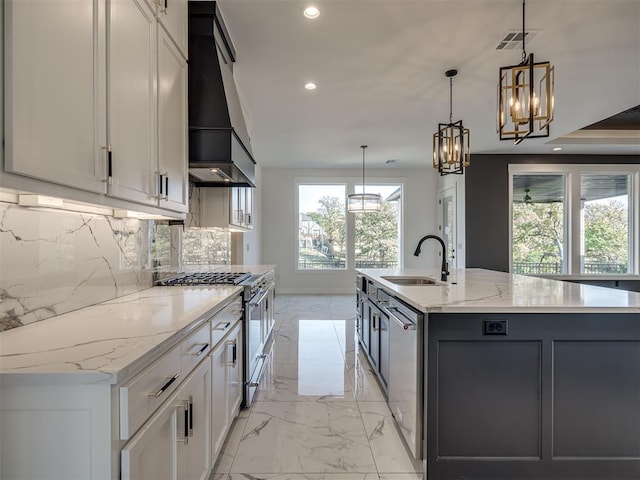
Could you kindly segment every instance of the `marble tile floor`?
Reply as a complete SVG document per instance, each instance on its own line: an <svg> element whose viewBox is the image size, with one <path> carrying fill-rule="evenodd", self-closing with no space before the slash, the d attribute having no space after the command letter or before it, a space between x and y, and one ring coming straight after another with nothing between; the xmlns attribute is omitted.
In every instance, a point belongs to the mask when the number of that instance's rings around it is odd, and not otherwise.
<svg viewBox="0 0 640 480"><path fill-rule="evenodd" d="M422 463L413 461L403 444L375 377L355 338L355 296L349 295L277 295L276 300L276 319L269 359L258 395L251 408L242 411L234 423L209 480L422 480Z"/></svg>

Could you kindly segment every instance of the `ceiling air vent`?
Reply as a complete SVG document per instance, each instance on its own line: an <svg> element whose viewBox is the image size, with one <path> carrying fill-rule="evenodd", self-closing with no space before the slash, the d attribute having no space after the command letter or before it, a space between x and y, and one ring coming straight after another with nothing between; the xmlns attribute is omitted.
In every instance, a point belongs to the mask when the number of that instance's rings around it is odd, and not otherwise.
<svg viewBox="0 0 640 480"><path fill-rule="evenodd" d="M522 47L522 38L524 32L520 31L513 30L508 32L505 36L499 43L496 48L496 50L505 50L518 49ZM534 31L528 31L524 33L526 43L530 42L536 36L538 32Z"/></svg>

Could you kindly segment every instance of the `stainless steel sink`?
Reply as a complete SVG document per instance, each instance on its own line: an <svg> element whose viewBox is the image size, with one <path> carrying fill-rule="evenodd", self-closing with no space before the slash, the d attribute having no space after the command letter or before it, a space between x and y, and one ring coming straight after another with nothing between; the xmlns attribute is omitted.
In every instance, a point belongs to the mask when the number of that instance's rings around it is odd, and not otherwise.
<svg viewBox="0 0 640 480"><path fill-rule="evenodd" d="M440 284L433 279L428 277L412 276L382 276L382 278L390 282L398 285L407 286L416 286L435 285Z"/></svg>

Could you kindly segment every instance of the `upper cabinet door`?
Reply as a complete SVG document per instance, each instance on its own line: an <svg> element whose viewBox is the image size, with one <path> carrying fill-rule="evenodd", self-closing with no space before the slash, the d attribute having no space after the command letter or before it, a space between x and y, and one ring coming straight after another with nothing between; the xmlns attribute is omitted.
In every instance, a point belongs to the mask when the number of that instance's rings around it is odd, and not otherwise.
<svg viewBox="0 0 640 480"><path fill-rule="evenodd" d="M188 183L187 156L187 64L163 28L159 26L158 49L158 135L160 180L162 184L160 199L160 207L181 212L187 212L188 191L186 187Z"/></svg>
<svg viewBox="0 0 640 480"><path fill-rule="evenodd" d="M5 52L5 170L11 172L93 192L106 193L107 154L106 127L105 61L106 39L104 24L105 4L104 0L90 1L6 0L5 5L5 28L4 32Z"/></svg>
<svg viewBox="0 0 640 480"><path fill-rule="evenodd" d="M110 34L108 66L109 119L108 130L112 157L110 195L116 197L150 205L157 205L159 190L159 178L157 170L157 92L156 88L157 74L157 26L154 15L144 0L111 0L109 14Z"/></svg>
<svg viewBox="0 0 640 480"><path fill-rule="evenodd" d="M188 0L158 0L158 4L157 17L159 21L166 29L173 40L177 45L182 55L187 59L188 49L188 32L187 28Z"/></svg>

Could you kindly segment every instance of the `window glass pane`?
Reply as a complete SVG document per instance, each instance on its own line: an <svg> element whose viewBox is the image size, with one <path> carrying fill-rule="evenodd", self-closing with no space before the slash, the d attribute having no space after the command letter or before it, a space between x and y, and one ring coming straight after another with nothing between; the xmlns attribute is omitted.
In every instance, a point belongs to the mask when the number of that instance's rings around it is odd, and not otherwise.
<svg viewBox="0 0 640 480"><path fill-rule="evenodd" d="M298 268L307 270L330 269L346 269L346 248L345 209L346 185L326 184L324 185L299 185L298 203L299 209Z"/></svg>
<svg viewBox="0 0 640 480"><path fill-rule="evenodd" d="M581 258L581 273L592 274L629 273L629 195L630 175L622 175L590 174L581 176L581 242L580 246Z"/></svg>
<svg viewBox="0 0 640 480"><path fill-rule="evenodd" d="M399 264L400 218L400 203L402 190L400 185L373 185L367 184L365 193L379 193L382 199L382 203L380 212L355 213L355 268L378 268L395 267ZM354 193L362 193L362 185L356 185Z"/></svg>
<svg viewBox="0 0 640 480"><path fill-rule="evenodd" d="M525 175L513 175L512 236L512 264L514 273L531 274L554 274L565 273L565 175L527 174Z"/></svg>

